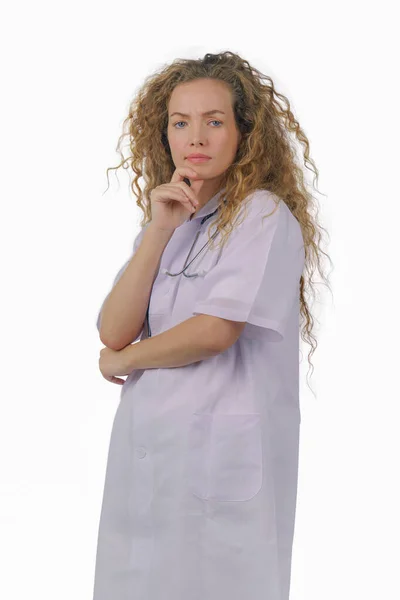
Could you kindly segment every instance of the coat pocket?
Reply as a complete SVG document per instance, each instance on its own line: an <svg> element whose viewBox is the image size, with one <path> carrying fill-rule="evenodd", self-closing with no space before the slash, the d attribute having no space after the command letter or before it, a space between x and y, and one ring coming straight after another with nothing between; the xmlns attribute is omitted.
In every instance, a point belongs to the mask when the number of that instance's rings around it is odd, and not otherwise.
<svg viewBox="0 0 400 600"><path fill-rule="evenodd" d="M234 501L245 501L254 497L260 489L262 484L262 445L260 413L235 414L208 414L193 413L189 437L188 457L189 461L188 481L191 493L204 500Z"/></svg>

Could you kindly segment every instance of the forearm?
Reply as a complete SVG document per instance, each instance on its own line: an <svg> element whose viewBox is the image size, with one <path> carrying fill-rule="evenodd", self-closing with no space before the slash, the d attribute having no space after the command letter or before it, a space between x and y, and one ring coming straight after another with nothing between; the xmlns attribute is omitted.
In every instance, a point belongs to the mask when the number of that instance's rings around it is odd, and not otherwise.
<svg viewBox="0 0 400 600"><path fill-rule="evenodd" d="M140 245L116 284L108 296L101 311L100 338L104 345L115 350L120 350L137 338L143 326L148 306L150 293L154 280L157 275L162 255L168 243L172 236L172 232L160 231L150 223L145 231Z"/></svg>
<svg viewBox="0 0 400 600"><path fill-rule="evenodd" d="M212 343L216 333L211 331L211 322L207 315L196 315L162 333L129 346L125 349L129 373L135 369L167 368L184 366L207 359L220 353Z"/></svg>

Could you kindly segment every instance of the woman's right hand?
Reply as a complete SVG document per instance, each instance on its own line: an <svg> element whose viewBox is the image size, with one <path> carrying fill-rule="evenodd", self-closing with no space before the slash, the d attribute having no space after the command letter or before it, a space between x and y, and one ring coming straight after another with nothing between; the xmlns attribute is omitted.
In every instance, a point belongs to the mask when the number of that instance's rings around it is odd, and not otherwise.
<svg viewBox="0 0 400 600"><path fill-rule="evenodd" d="M150 194L151 210L152 215L151 222L155 228L172 232L186 221L189 215L193 214L198 208L198 201L193 189L183 181L184 178L195 179L201 179L194 170L188 167L178 167L173 174L170 183L162 184L153 189Z"/></svg>

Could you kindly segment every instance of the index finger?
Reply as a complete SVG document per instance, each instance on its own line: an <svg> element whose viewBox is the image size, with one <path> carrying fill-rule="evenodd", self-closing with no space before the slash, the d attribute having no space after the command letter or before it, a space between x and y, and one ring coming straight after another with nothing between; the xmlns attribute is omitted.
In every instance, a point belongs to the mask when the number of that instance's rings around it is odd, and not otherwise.
<svg viewBox="0 0 400 600"><path fill-rule="evenodd" d="M186 176L189 180L192 179L199 179L199 176L195 170L189 167L177 167L174 172L171 179L171 183L176 182L183 181Z"/></svg>

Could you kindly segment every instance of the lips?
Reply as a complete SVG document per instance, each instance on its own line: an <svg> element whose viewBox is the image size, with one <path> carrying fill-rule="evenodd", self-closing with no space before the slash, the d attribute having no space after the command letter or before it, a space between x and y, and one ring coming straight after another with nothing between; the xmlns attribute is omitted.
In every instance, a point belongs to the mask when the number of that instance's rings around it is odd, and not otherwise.
<svg viewBox="0 0 400 600"><path fill-rule="evenodd" d="M211 156L207 156L207 154L188 154L190 155L185 158L211 158Z"/></svg>
<svg viewBox="0 0 400 600"><path fill-rule="evenodd" d="M203 156L202 157L196 156L190 156L186 158L188 161L198 165L208 162L212 158Z"/></svg>

